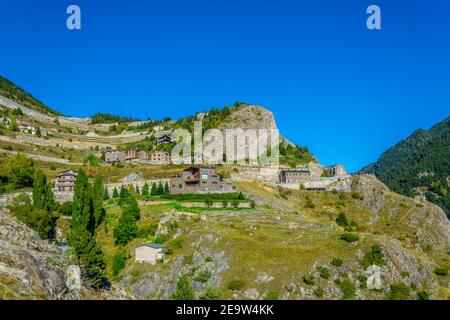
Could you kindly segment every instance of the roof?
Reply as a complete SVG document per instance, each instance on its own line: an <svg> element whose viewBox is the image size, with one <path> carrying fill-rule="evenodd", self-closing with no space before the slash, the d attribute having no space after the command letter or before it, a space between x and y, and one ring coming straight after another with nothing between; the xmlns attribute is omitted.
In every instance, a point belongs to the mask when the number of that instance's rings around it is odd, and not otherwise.
<svg viewBox="0 0 450 320"><path fill-rule="evenodd" d="M71 169L67 169L69 170L66 170L59 172L57 176L60 176L68 174L75 175L79 174L78 173L78 171Z"/></svg>
<svg viewBox="0 0 450 320"><path fill-rule="evenodd" d="M189 167L183 170L184 171L200 170L201 169L214 169L213 167L203 166L192 166L190 167Z"/></svg>
<svg viewBox="0 0 450 320"><path fill-rule="evenodd" d="M149 247L155 249L159 249L163 248L163 245L159 244L143 244L136 246L136 248L141 247Z"/></svg>

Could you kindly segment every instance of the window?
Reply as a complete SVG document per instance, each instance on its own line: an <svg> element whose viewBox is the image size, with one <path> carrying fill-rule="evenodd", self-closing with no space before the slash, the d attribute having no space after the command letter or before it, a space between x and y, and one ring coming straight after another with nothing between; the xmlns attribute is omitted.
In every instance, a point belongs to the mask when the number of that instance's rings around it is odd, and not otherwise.
<svg viewBox="0 0 450 320"><path fill-rule="evenodd" d="M201 177L202 179L203 180L207 180L208 178L208 173L202 173Z"/></svg>

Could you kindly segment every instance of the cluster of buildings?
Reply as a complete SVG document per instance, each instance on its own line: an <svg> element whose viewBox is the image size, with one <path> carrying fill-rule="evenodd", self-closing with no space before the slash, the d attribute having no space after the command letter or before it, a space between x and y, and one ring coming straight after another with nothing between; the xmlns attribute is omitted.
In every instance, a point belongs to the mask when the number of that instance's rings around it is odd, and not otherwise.
<svg viewBox="0 0 450 320"><path fill-rule="evenodd" d="M348 179L350 176L341 164L325 167L324 168L322 174L318 175L314 172L308 169L285 169L280 171L279 176L279 183L281 184L295 186L302 185L307 190L326 190L335 189L343 191L349 188Z"/></svg>
<svg viewBox="0 0 450 320"><path fill-rule="evenodd" d="M217 173L215 169L211 167L201 166L193 166L183 170L183 172L172 176L170 180L170 189L172 194L209 193L220 193L235 192L236 188L229 182L224 181Z"/></svg>
<svg viewBox="0 0 450 320"><path fill-rule="evenodd" d="M138 151L133 149L130 149L125 151L122 150L108 151L105 154L105 164L109 165L121 163L131 163L135 162L137 163L160 164L171 164L171 159L170 154L164 151L160 150L155 151L149 154L143 150Z"/></svg>

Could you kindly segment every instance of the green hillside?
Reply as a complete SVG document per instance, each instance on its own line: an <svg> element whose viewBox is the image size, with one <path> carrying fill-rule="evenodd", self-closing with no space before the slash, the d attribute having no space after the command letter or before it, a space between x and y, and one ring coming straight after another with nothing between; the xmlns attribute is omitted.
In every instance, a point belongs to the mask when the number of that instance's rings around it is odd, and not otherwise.
<svg viewBox="0 0 450 320"><path fill-rule="evenodd" d="M448 216L450 216L450 197L449 192L450 170L450 116L445 119L428 130L419 129L412 134L407 138L385 151L376 162L364 168L362 171L369 173L373 173L393 191L409 196L414 196L420 194L424 194L427 199L443 208Z"/></svg>
<svg viewBox="0 0 450 320"><path fill-rule="evenodd" d="M0 95L1 95L23 105L24 106L34 110L48 114L61 115L61 114L45 105L40 101L35 98L30 94L7 79L1 76L0 77Z"/></svg>

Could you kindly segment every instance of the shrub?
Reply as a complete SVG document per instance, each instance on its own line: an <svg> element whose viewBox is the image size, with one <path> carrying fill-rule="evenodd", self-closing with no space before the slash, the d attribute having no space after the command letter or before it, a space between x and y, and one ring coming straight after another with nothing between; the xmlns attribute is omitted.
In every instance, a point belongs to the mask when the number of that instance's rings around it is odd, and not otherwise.
<svg viewBox="0 0 450 320"><path fill-rule="evenodd" d="M348 226L348 221L346 216L345 213L341 213L343 212L339 213L337 218L336 219L336 223L340 226L344 227Z"/></svg>
<svg viewBox="0 0 450 320"><path fill-rule="evenodd" d="M227 288L230 290L237 291L243 289L245 285L245 282L242 280L233 280L228 283Z"/></svg>
<svg viewBox="0 0 450 320"><path fill-rule="evenodd" d="M358 192L353 192L352 194L352 198L356 199L357 200L361 200L363 199L362 195Z"/></svg>
<svg viewBox="0 0 450 320"><path fill-rule="evenodd" d="M320 267L319 269L320 277L324 279L329 279L330 275L330 273L328 269L324 267Z"/></svg>
<svg viewBox="0 0 450 320"><path fill-rule="evenodd" d="M390 300L406 300L410 299L410 289L406 284L399 282L401 283L397 283L390 286L390 291L387 297Z"/></svg>
<svg viewBox="0 0 450 320"><path fill-rule="evenodd" d="M306 201L304 206L305 208L309 208L314 209L316 207L313 201L308 197L306 197Z"/></svg>
<svg viewBox="0 0 450 320"><path fill-rule="evenodd" d="M274 291L269 291L265 298L263 299L268 300L279 300L279 296L278 292Z"/></svg>
<svg viewBox="0 0 450 320"><path fill-rule="evenodd" d="M417 296L418 300L430 300L430 298L427 292L425 291L421 291L417 293Z"/></svg>
<svg viewBox="0 0 450 320"><path fill-rule="evenodd" d="M330 263L331 265L336 266L341 266L343 265L343 261L342 259L337 257L333 257Z"/></svg>
<svg viewBox="0 0 450 320"><path fill-rule="evenodd" d="M367 288L367 276L364 275L364 274L360 274L362 275L359 275L358 279L360 283L360 288L364 289Z"/></svg>
<svg viewBox="0 0 450 320"><path fill-rule="evenodd" d="M315 283L315 279L313 275L307 274L303 276L303 282L308 285L314 285Z"/></svg>
<svg viewBox="0 0 450 320"><path fill-rule="evenodd" d="M138 237L141 238L145 238L149 236L154 236L156 232L157 226L157 224L151 224L147 226L140 229L139 229L138 233Z"/></svg>
<svg viewBox="0 0 450 320"><path fill-rule="evenodd" d="M366 270L370 265L376 265L381 266L385 264L384 255L381 246L378 244L376 244L372 246L371 251L365 253L363 260L363 266Z"/></svg>
<svg viewBox="0 0 450 320"><path fill-rule="evenodd" d="M170 241L170 245L175 249L179 249L182 248L182 240L178 239L173 239L175 240Z"/></svg>
<svg viewBox="0 0 450 320"><path fill-rule="evenodd" d="M219 288L208 286L205 290L200 296L199 298L202 300L218 300L222 298L223 297L223 293L222 292Z"/></svg>
<svg viewBox="0 0 450 320"><path fill-rule="evenodd" d="M176 287L173 293L171 294L170 299L173 300L193 300L195 299L195 295L194 291L189 282L186 276L180 276L177 282Z"/></svg>
<svg viewBox="0 0 450 320"><path fill-rule="evenodd" d="M200 272L194 280L198 282L205 283L211 278L212 274L210 271L206 270L201 272Z"/></svg>
<svg viewBox="0 0 450 320"><path fill-rule="evenodd" d="M340 287L340 288L343 294L343 299L350 299L354 298L356 292L356 288L354 284L348 279L345 279L341 282Z"/></svg>
<svg viewBox="0 0 450 320"><path fill-rule="evenodd" d="M314 294L319 298L323 297L325 293L324 289L320 287L318 287L318 288L314 290Z"/></svg>
<svg viewBox="0 0 450 320"><path fill-rule="evenodd" d="M436 268L434 271L435 274L439 276L447 276L448 274L448 270L445 268Z"/></svg>
<svg viewBox="0 0 450 320"><path fill-rule="evenodd" d="M121 270L125 267L127 258L125 254L120 252L116 254L113 259L112 270L113 275L116 276L120 273Z"/></svg>
<svg viewBox="0 0 450 320"><path fill-rule="evenodd" d="M205 262L212 262L213 260L214 259L210 256L209 256L205 258Z"/></svg>
<svg viewBox="0 0 450 320"><path fill-rule="evenodd" d="M186 264L190 265L193 264L193 255L186 255L188 256L184 256L182 263L184 265L188 265Z"/></svg>
<svg viewBox="0 0 450 320"><path fill-rule="evenodd" d="M342 234L340 237L341 240L344 240L348 242L355 242L359 240L359 236L355 234L351 233L344 233L346 234Z"/></svg>
<svg viewBox="0 0 450 320"><path fill-rule="evenodd" d="M170 237L166 234L160 234L155 238L154 243L159 244L164 244L169 238Z"/></svg>

